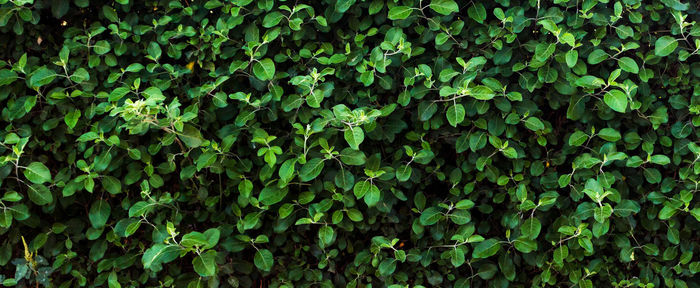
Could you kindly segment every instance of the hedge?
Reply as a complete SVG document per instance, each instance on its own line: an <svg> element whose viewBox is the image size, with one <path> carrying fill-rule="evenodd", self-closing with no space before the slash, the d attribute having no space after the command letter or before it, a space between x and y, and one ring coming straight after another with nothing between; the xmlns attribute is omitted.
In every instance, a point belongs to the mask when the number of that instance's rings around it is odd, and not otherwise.
<svg viewBox="0 0 700 288"><path fill-rule="evenodd" d="M677 287L700 287L700 202L693 198L700 188L700 29L699 2L684 0L531 0L527 1L367 0L276 1L272 0L0 0L0 284L18 287Z"/></svg>

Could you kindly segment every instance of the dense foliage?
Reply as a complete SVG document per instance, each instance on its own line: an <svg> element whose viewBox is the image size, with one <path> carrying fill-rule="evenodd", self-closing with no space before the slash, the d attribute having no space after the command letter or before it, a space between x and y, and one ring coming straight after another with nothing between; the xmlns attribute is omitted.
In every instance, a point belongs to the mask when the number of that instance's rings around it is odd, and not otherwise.
<svg viewBox="0 0 700 288"><path fill-rule="evenodd" d="M0 0L0 284L21 287L422 287L700 287L700 202L693 199L700 186L700 95L700 4L686 0L537 0L523 1L389 0L258 1L250 0Z"/></svg>

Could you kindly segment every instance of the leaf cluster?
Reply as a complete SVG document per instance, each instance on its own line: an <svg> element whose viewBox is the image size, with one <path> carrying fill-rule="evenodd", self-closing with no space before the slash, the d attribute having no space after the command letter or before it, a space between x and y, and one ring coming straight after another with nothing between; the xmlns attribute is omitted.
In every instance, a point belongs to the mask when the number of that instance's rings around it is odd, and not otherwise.
<svg viewBox="0 0 700 288"><path fill-rule="evenodd" d="M22 287L670 287L700 287L700 203L694 197L700 183L700 45L700 4L686 0L554 0L550 1L360 0L289 1L277 0L0 0L0 285Z"/></svg>

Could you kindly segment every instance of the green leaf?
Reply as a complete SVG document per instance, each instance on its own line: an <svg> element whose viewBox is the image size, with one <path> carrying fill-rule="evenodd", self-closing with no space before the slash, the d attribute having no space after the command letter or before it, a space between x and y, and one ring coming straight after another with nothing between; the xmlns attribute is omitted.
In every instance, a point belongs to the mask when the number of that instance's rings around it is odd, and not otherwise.
<svg viewBox="0 0 700 288"><path fill-rule="evenodd" d="M273 255L269 250L265 249L259 249L255 254L254 259L254 263L257 268L263 271L270 271L274 263Z"/></svg>
<svg viewBox="0 0 700 288"><path fill-rule="evenodd" d="M621 113L625 113L628 105L628 100L627 96L624 92L614 89L607 92L604 96L604 102L612 109L617 112Z"/></svg>
<svg viewBox="0 0 700 288"><path fill-rule="evenodd" d="M661 0L662 3L668 7L680 11L684 11L688 10L689 5L687 3L683 3L679 0Z"/></svg>
<svg viewBox="0 0 700 288"><path fill-rule="evenodd" d="M648 168L642 171L645 178L649 183L653 184L661 182L662 176L660 172L657 169L653 168Z"/></svg>
<svg viewBox="0 0 700 288"><path fill-rule="evenodd" d="M349 8L351 8L354 3L355 5L355 0L339 0L338 2L337 0L335 7L337 12L342 13L346 12Z"/></svg>
<svg viewBox="0 0 700 288"><path fill-rule="evenodd" d="M690 209L690 213L699 223L700 221L700 208L695 208L691 210Z"/></svg>
<svg viewBox="0 0 700 288"><path fill-rule="evenodd" d="M216 258L217 252L213 250L209 250L196 256L193 260L192 264L195 270L199 275L203 277L207 277L214 276L216 272Z"/></svg>
<svg viewBox="0 0 700 288"><path fill-rule="evenodd" d="M324 94L322 91L316 90L312 90L311 93L306 96L306 102L310 107L315 108L319 108L321 103L322 102L324 98Z"/></svg>
<svg viewBox="0 0 700 288"><path fill-rule="evenodd" d="M102 10L103 14L105 17L106 18L112 22L119 22L119 18L117 14L115 9L109 6L105 5L103 7L102 5Z"/></svg>
<svg viewBox="0 0 700 288"><path fill-rule="evenodd" d="M602 62L608 59L609 55L604 51L600 49L594 49L588 56L587 60L589 64L594 65Z"/></svg>
<svg viewBox="0 0 700 288"><path fill-rule="evenodd" d="M109 274L108 279L108 287L111 288L121 288L121 286L119 282L118 281L118 277L116 271L113 271Z"/></svg>
<svg viewBox="0 0 700 288"><path fill-rule="evenodd" d="M33 183L38 184L42 184L46 182L51 182L52 178L50 171L43 163L37 162L32 162L24 169L23 173L26 178Z"/></svg>
<svg viewBox="0 0 700 288"><path fill-rule="evenodd" d="M196 167L196 171L200 171L205 168L210 166L211 165L215 162L217 158L215 153L208 151L209 152L202 153L195 161Z"/></svg>
<svg viewBox="0 0 700 288"><path fill-rule="evenodd" d="M585 133L581 131L578 130L576 131L570 135L568 142L570 146L580 146L588 140L588 135Z"/></svg>
<svg viewBox="0 0 700 288"><path fill-rule="evenodd" d="M558 180L558 184L560 188L563 188L569 185L571 181L571 175L569 174L560 175L560 176Z"/></svg>
<svg viewBox="0 0 700 288"><path fill-rule="evenodd" d="M351 148L357 150L359 149L359 145L364 141L364 134L362 128L356 126L354 127L349 127L345 129L344 133L344 137L347 142Z"/></svg>
<svg viewBox="0 0 700 288"><path fill-rule="evenodd" d="M88 216L92 227L96 228L100 228L104 227L109 218L111 213L111 209L110 204L103 200L97 200L91 205Z"/></svg>
<svg viewBox="0 0 700 288"><path fill-rule="evenodd" d="M156 87L151 86L151 87L146 88L142 93L142 95L146 97L146 99L153 100L153 102L163 101L166 97L163 95L162 90Z"/></svg>
<svg viewBox="0 0 700 288"><path fill-rule="evenodd" d="M476 99L481 100L490 100L494 98L495 94L492 89L482 85L479 85L474 87L469 90L469 95Z"/></svg>
<svg viewBox="0 0 700 288"><path fill-rule="evenodd" d="M500 151L504 154L503 155L511 159L516 159L518 156L518 154L514 147L508 147Z"/></svg>
<svg viewBox="0 0 700 288"><path fill-rule="evenodd" d="M471 222L471 214L469 211L463 210L458 210L453 212L447 217L451 220L451 221L458 225L464 225L470 222Z"/></svg>
<svg viewBox="0 0 700 288"><path fill-rule="evenodd" d="M326 225L325 225L320 228L318 232L318 236L320 241L323 245L325 247L327 247L332 244L335 238L335 234L334 230L330 227Z"/></svg>
<svg viewBox="0 0 700 288"><path fill-rule="evenodd" d="M410 177L412 173L412 168L408 165L401 165L396 171L396 177L399 182L404 182L411 178Z"/></svg>
<svg viewBox="0 0 700 288"><path fill-rule="evenodd" d="M647 243L642 246L642 250L645 254L654 256L658 255L659 251L659 250L658 246L652 243Z"/></svg>
<svg viewBox="0 0 700 288"><path fill-rule="evenodd" d="M634 201L627 199L623 200L618 204L614 207L614 214L615 214L621 217L626 217L639 212L641 208L639 204L635 201Z"/></svg>
<svg viewBox="0 0 700 288"><path fill-rule="evenodd" d="M150 204L144 201L140 201L135 203L129 208L129 217L139 217L148 213L156 204Z"/></svg>
<svg viewBox="0 0 700 288"><path fill-rule="evenodd" d="M582 87L590 89L599 88L605 84L605 82L600 78L594 76L588 75L584 75L586 76L581 77L577 80L575 82L576 85Z"/></svg>
<svg viewBox="0 0 700 288"><path fill-rule="evenodd" d="M324 163L323 159L319 158L313 158L305 163L302 167L299 174L300 181L307 182L316 178L320 174L324 167Z"/></svg>
<svg viewBox="0 0 700 288"><path fill-rule="evenodd" d="M396 268L396 260L391 258L386 258L388 259L385 259L379 264L378 269L379 273L383 276L387 276L393 274Z"/></svg>
<svg viewBox="0 0 700 288"><path fill-rule="evenodd" d="M405 19L411 14L413 10L411 7L405 6L394 6L389 10L388 14L388 18L391 20L400 20Z"/></svg>
<svg viewBox="0 0 700 288"><path fill-rule="evenodd" d="M491 238L483 241L476 245L472 253L472 258L487 258L496 254L500 250L501 242L496 239Z"/></svg>
<svg viewBox="0 0 700 288"><path fill-rule="evenodd" d="M112 90L109 95L108 101L117 101L127 95L130 91L130 89L126 87L119 87Z"/></svg>
<svg viewBox="0 0 700 288"><path fill-rule="evenodd" d="M385 3L383 1L379 0L374 0L370 3L369 8L369 15L373 15L379 12L383 9Z"/></svg>
<svg viewBox="0 0 700 288"><path fill-rule="evenodd" d="M621 135L620 132L612 128L602 128L599 133L598 131L598 136L606 141L615 142L621 139Z"/></svg>
<svg viewBox="0 0 700 288"><path fill-rule="evenodd" d="M472 201L468 199L463 199L456 203L455 206L456 209L470 209L475 206L475 203Z"/></svg>
<svg viewBox="0 0 700 288"><path fill-rule="evenodd" d="M453 127L457 127L457 125L461 123L464 119L466 114L466 112L462 104L454 104L456 105L451 105L448 109L446 114L448 121Z"/></svg>
<svg viewBox="0 0 700 288"><path fill-rule="evenodd" d="M356 150L350 148L346 148L342 150L340 155L340 159L344 164L356 166L364 165L366 161L366 156L362 151Z"/></svg>
<svg viewBox="0 0 700 288"><path fill-rule="evenodd" d="M655 164L660 165L666 165L670 163L671 163L671 159L667 156L665 155L654 155L650 157L650 161Z"/></svg>
<svg viewBox="0 0 700 288"><path fill-rule="evenodd" d="M369 181L360 181L355 183L355 185L353 189L353 193L357 199L360 199L364 197L367 193L372 185Z"/></svg>
<svg viewBox="0 0 700 288"><path fill-rule="evenodd" d="M445 15L449 15L450 13L454 13L459 12L459 7L457 3L453 0L432 0L430 4L430 8L434 11L440 14Z"/></svg>
<svg viewBox="0 0 700 288"><path fill-rule="evenodd" d="M42 66L32 73L31 77L29 82L32 87L40 87L48 84L52 82L55 78L57 74L52 70L47 68L44 66Z"/></svg>
<svg viewBox="0 0 700 288"><path fill-rule="evenodd" d="M419 119L422 121L428 121L437 111L437 106L438 105L433 102L431 102L423 101L419 103L418 108Z"/></svg>
<svg viewBox="0 0 700 288"><path fill-rule="evenodd" d="M151 42L150 42L147 48L147 52L149 56L156 60L157 60L161 57L162 51L160 47L157 42L153 41Z"/></svg>
<svg viewBox="0 0 700 288"><path fill-rule="evenodd" d="M632 58L628 57L623 57L618 60L618 63L621 69L625 71L630 73L637 74L639 73L639 68L637 64Z"/></svg>
<svg viewBox="0 0 700 288"><path fill-rule="evenodd" d="M658 218L661 220L665 220L669 219L675 215L678 211L678 210L670 206L666 205L659 211Z"/></svg>
<svg viewBox="0 0 700 288"><path fill-rule="evenodd" d="M160 271L163 263L167 263L176 259L179 255L181 250L180 246L173 244L163 244L159 243L154 245L148 249L143 253L141 261L145 269L149 269L153 271Z"/></svg>
<svg viewBox="0 0 700 288"><path fill-rule="evenodd" d="M253 66L253 73L259 80L264 81L270 80L274 77L275 73L275 65L272 59L266 58L256 62Z"/></svg>
<svg viewBox="0 0 700 288"><path fill-rule="evenodd" d="M284 17L285 16L281 13L277 11L273 11L273 12L266 14L264 18L263 19L262 26L266 28L270 28L275 26L279 24Z"/></svg>
<svg viewBox="0 0 700 288"><path fill-rule="evenodd" d="M77 83L82 83L90 80L90 75L86 69L82 68L78 68L70 77L70 80Z"/></svg>
<svg viewBox="0 0 700 288"><path fill-rule="evenodd" d="M280 202L288 193L288 188L279 188L276 186L267 186L261 190L259 197L260 202L265 205L273 205Z"/></svg>
<svg viewBox="0 0 700 288"><path fill-rule="evenodd" d="M364 218L362 214L358 209L352 208L346 211L349 219L353 221L354 222L359 222L363 220Z"/></svg>
<svg viewBox="0 0 700 288"><path fill-rule="evenodd" d="M603 223L612 215L613 211L612 207L608 204L607 203L600 207L596 207L594 210L594 218L597 222L602 223Z"/></svg>
<svg viewBox="0 0 700 288"><path fill-rule="evenodd" d="M289 159L284 162L280 166L278 173L280 177L280 179L286 182L290 181L293 177L295 170L295 166L297 162L297 159Z"/></svg>
<svg viewBox="0 0 700 288"><path fill-rule="evenodd" d="M81 111L76 109L77 110L73 110L65 115L64 120L67 126L73 129L77 123L81 115Z"/></svg>
<svg viewBox="0 0 700 288"><path fill-rule="evenodd" d="M535 117L530 117L526 120L525 121L525 126L529 129L535 131L544 130L545 128L544 123L539 119Z"/></svg>
<svg viewBox="0 0 700 288"><path fill-rule="evenodd" d="M69 58L70 54L70 48L67 46L63 46L59 52L59 57L61 64L65 64L68 63ZM103 6L103 8L106 7L108 6Z"/></svg>
<svg viewBox="0 0 700 288"><path fill-rule="evenodd" d="M109 42L105 40L100 40L93 45L93 49L95 53L99 55L103 55L111 51L111 46Z"/></svg>
<svg viewBox="0 0 700 288"><path fill-rule="evenodd" d="M201 133L198 129L191 125L185 125L182 132L178 134L178 138L180 138L185 145L191 148L195 148L201 146L203 143L203 139Z"/></svg>
<svg viewBox="0 0 700 288"><path fill-rule="evenodd" d="M554 53L556 48L556 44L554 43L540 43L536 45L535 54L535 58L540 61L546 61Z"/></svg>
<svg viewBox="0 0 700 288"><path fill-rule="evenodd" d="M538 80L545 83L555 83L558 77L558 73L556 69L554 69L548 65L543 67L538 70Z"/></svg>
<svg viewBox="0 0 700 288"><path fill-rule="evenodd" d="M370 207L374 207L379 201L381 197L381 192L376 185L372 184L371 184L365 196L364 195L364 200L366 204Z"/></svg>
<svg viewBox="0 0 700 288"><path fill-rule="evenodd" d="M0 212L0 228L8 228L11 226L13 218L13 215L11 211L4 211Z"/></svg>
<svg viewBox="0 0 700 288"><path fill-rule="evenodd" d="M695 261L691 263L690 262L689 269L690 273L694 274L698 274L696 273L700 272L700 261Z"/></svg>
<svg viewBox="0 0 700 288"><path fill-rule="evenodd" d="M465 133L466 134L463 134L456 140L455 147L457 153L462 153L468 149L470 143L471 137L466 137L469 135Z"/></svg>
<svg viewBox="0 0 700 288"><path fill-rule="evenodd" d="M184 235L180 241L180 245L181 245L187 248L200 247L204 247L208 245L209 243L206 236L202 233L194 231Z"/></svg>
<svg viewBox="0 0 700 288"><path fill-rule="evenodd" d="M655 41L654 48L654 52L656 56L662 57L667 56L674 52L675 50L678 46L678 42L676 39L669 36L663 36L659 38Z"/></svg>
<svg viewBox="0 0 700 288"><path fill-rule="evenodd" d="M0 86L3 86L8 85L12 83L16 80L18 79L18 78L17 74L13 71L5 69L1 69L3 70L0 70Z"/></svg>
<svg viewBox="0 0 700 288"><path fill-rule="evenodd" d="M557 249L554 250L553 255L553 260L560 265L562 265L564 260L568 257L569 251L568 252L568 247L564 245L560 245Z"/></svg>
<svg viewBox="0 0 700 288"><path fill-rule="evenodd" d="M109 193L115 195L113 194L117 194L121 193L121 182L116 177L110 176L103 176L101 179L102 185L105 190Z"/></svg>
<svg viewBox="0 0 700 288"><path fill-rule="evenodd" d="M41 184L34 184L29 186L27 192L28 190L28 195L30 200L35 204L41 206L47 205L53 203L53 196L50 190L45 186Z"/></svg>
<svg viewBox="0 0 700 288"><path fill-rule="evenodd" d="M575 50L571 50L567 52L565 56L565 60L568 67L571 68L575 66L578 61L578 52Z"/></svg>
<svg viewBox="0 0 700 288"><path fill-rule="evenodd" d="M374 75L374 71L364 71L360 76L360 82L364 84L365 87L367 87L374 83L374 79L375 79Z"/></svg>
<svg viewBox="0 0 700 288"><path fill-rule="evenodd" d="M482 3L478 2L471 2L473 3L468 9L467 13L469 17L479 23L483 23L486 18L487 14L486 15L486 10Z"/></svg>
<svg viewBox="0 0 700 288"><path fill-rule="evenodd" d="M541 222L536 218L532 217L523 222L520 227L521 234L526 237L533 240L536 239L540 232L541 228Z"/></svg>
<svg viewBox="0 0 700 288"><path fill-rule="evenodd" d="M94 140L100 138L100 137L97 133L93 132L86 132L76 139L77 142L85 142Z"/></svg>
<svg viewBox="0 0 700 288"><path fill-rule="evenodd" d="M444 215L437 208L433 207L429 207L421 213L420 220L421 225L426 226L428 226L433 225L437 223L442 219Z"/></svg>
<svg viewBox="0 0 700 288"><path fill-rule="evenodd" d="M572 47L575 47L576 41L574 35L570 33L566 32L567 33L563 33L560 37L560 41L563 43L567 44ZM572 50L568 52L575 51L576 50Z"/></svg>
<svg viewBox="0 0 700 288"><path fill-rule="evenodd" d="M578 237L578 244L587 251L591 253L595 252L594 251L593 245L591 240L589 239L591 238L583 237Z"/></svg>

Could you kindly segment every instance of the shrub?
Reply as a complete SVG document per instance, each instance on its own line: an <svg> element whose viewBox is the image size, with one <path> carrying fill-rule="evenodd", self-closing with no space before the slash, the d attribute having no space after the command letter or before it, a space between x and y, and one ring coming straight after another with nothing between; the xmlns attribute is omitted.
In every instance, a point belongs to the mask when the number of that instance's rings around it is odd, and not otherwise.
<svg viewBox="0 0 700 288"><path fill-rule="evenodd" d="M699 185L700 65L697 61L700 45L699 4L685 0L556 0L552 1L360 0L288 1L260 0L142 0L0 0L0 128L0 282L5 286L88 287L422 287L700 287L699 237L700 204L693 199Z"/></svg>

